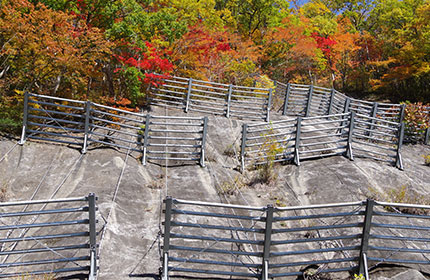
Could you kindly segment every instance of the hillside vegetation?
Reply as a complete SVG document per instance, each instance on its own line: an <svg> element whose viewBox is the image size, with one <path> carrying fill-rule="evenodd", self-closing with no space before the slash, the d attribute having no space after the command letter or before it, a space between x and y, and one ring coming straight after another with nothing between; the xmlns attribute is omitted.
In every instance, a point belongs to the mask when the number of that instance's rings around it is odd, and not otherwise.
<svg viewBox="0 0 430 280"><path fill-rule="evenodd" d="M76 0L69 1L50 0L2 0L0 7L0 127L11 131L20 127L22 95L24 91L81 99L88 99L113 105L134 108L145 103L145 95L149 85L158 83L156 73L168 75L173 74L213 81L246 85L272 86L269 78L285 82L315 83L359 95L372 94L395 101L407 100L428 102L430 98L428 86L430 78L430 3L425 0L403 0L345 1L313 0L301 6L281 0L272 1L170 0Z"/></svg>

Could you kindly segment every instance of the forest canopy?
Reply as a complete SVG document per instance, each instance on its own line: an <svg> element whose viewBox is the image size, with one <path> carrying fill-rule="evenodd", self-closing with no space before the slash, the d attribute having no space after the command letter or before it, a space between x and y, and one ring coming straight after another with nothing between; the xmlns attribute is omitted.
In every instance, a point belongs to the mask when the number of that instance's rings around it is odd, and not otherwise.
<svg viewBox="0 0 430 280"><path fill-rule="evenodd" d="M341 91L359 96L370 95L395 102L408 101L430 102L430 1L423 0L312 0L302 5L282 0L59 0L0 0L0 125L19 126L17 118L21 112L20 104L24 91L50 95L107 102L128 99L131 106L142 105L148 86L158 83L156 73L163 75L176 75L226 83L250 85L271 79L282 81L333 87Z"/></svg>

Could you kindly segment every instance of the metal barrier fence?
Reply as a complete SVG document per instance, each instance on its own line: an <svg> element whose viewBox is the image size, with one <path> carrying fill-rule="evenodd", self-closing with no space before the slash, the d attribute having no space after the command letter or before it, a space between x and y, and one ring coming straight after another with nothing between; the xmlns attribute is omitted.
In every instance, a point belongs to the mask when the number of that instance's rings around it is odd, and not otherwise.
<svg viewBox="0 0 430 280"><path fill-rule="evenodd" d="M395 122L400 122L403 118L405 105L372 102L350 98L336 90L312 85L288 84L277 82L276 95L284 95L283 115L297 115L306 117L314 115L326 115L344 113L351 111L372 117Z"/></svg>
<svg viewBox="0 0 430 280"><path fill-rule="evenodd" d="M1 248L0 278L26 277L30 275L43 275L70 274L75 272L88 273L88 279L97 279L97 259L96 202L97 198L94 194L90 194L86 197L59 199L9 202L0 203L2 226L0 226L2 247Z"/></svg>
<svg viewBox="0 0 430 280"><path fill-rule="evenodd" d="M181 276L212 275L246 278L271 279L302 276L324 276L328 273L357 272L364 274L368 280L368 266L375 266L381 263L392 263L424 265L430 265L428 243L430 239L428 223L430 206L387 203L371 200L355 202L305 206L275 207L271 205L264 207L252 207L236 205L181 200L167 197L165 201L165 213L162 279L166 280L180 273Z"/></svg>
<svg viewBox="0 0 430 280"><path fill-rule="evenodd" d="M247 87L234 85L230 85L192 79L177 77L173 77L163 80L160 86L151 88L150 104L169 106L184 109L185 112L191 111L200 112L217 115L223 115L228 118L231 116L249 119L264 119L269 122L272 93L272 89L264 88Z"/></svg>
<svg viewBox="0 0 430 280"><path fill-rule="evenodd" d="M283 99L282 112L283 115L303 116L305 117L312 116L318 116L345 113L352 111L358 114L370 117L398 123L402 122L404 118L405 110L406 105L372 102L350 98L336 90L310 85L291 84L291 83L286 84L276 81L276 90L273 98L279 103L279 100ZM424 129L413 127L406 127L405 133L407 140L416 142L421 141L426 144L430 144L430 128ZM426 114L430 116L430 107L424 107L428 110L423 111L422 114Z"/></svg>
<svg viewBox="0 0 430 280"><path fill-rule="evenodd" d="M305 159L318 158L337 155L344 155L353 160L354 156L365 157L389 162L394 164L400 169L404 169L400 152L402 144L405 125L370 117L353 112L338 114L314 117L303 117L267 123L251 124L243 124L242 131L241 158L241 170L243 171L247 165L257 165L275 162L293 162L300 166L300 161Z"/></svg>
<svg viewBox="0 0 430 280"><path fill-rule="evenodd" d="M24 118L23 129L20 144L24 143L27 138L37 139L62 143L77 147L82 147L82 153L86 152L90 144L99 144L119 148L127 149L141 154L143 165L148 160L191 161L197 161L204 167L204 157L208 117L190 117L156 116L148 114L136 113L102 105L96 103L79 101L55 97L26 93L24 101Z"/></svg>

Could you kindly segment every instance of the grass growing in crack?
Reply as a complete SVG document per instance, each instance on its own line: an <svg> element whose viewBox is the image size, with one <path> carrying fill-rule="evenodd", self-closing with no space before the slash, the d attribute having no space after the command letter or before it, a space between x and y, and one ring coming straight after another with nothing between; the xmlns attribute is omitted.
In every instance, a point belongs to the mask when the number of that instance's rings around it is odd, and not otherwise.
<svg viewBox="0 0 430 280"><path fill-rule="evenodd" d="M258 153L258 158L263 159L263 163L257 164L257 172L251 183L253 185L258 183L269 184L277 179L277 175L275 171L275 161L278 155L284 151L284 148L281 146L276 137L274 137L275 132L272 126L266 133L260 135L264 137L264 142L262 143Z"/></svg>
<svg viewBox="0 0 430 280"><path fill-rule="evenodd" d="M219 191L218 189L219 194L233 195L237 193L240 190L245 187L245 184L243 177L244 176L238 175L233 178L233 179L225 181L220 185L219 186Z"/></svg>
<svg viewBox="0 0 430 280"><path fill-rule="evenodd" d="M424 163L426 166L430 166L430 154L425 155L423 156L424 158Z"/></svg>

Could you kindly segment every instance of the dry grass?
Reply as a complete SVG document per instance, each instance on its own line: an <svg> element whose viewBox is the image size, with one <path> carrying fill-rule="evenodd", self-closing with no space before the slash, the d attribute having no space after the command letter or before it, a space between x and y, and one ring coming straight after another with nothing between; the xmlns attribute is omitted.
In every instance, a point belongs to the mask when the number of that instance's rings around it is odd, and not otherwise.
<svg viewBox="0 0 430 280"><path fill-rule="evenodd" d="M55 278L54 274L45 274L41 275L26 275L18 276L11 279L15 280L54 280Z"/></svg>
<svg viewBox="0 0 430 280"><path fill-rule="evenodd" d="M411 187L407 186L400 186L402 187L392 188L387 190L386 192L382 193L370 187L368 192L367 197L371 199L392 203L414 204L425 205L430 205L430 197L420 194ZM430 210L417 208L408 208L398 207L400 208L387 207L386 209L389 211L398 211L409 214L426 215L430 213Z"/></svg>
<svg viewBox="0 0 430 280"><path fill-rule="evenodd" d="M243 176L239 175L238 175L233 178L233 179L225 181L219 185L218 189L218 193L221 194L233 195L235 194L245 187L246 185L244 181Z"/></svg>
<svg viewBox="0 0 430 280"><path fill-rule="evenodd" d="M424 157L424 163L426 166L430 166L430 154L422 156Z"/></svg>

